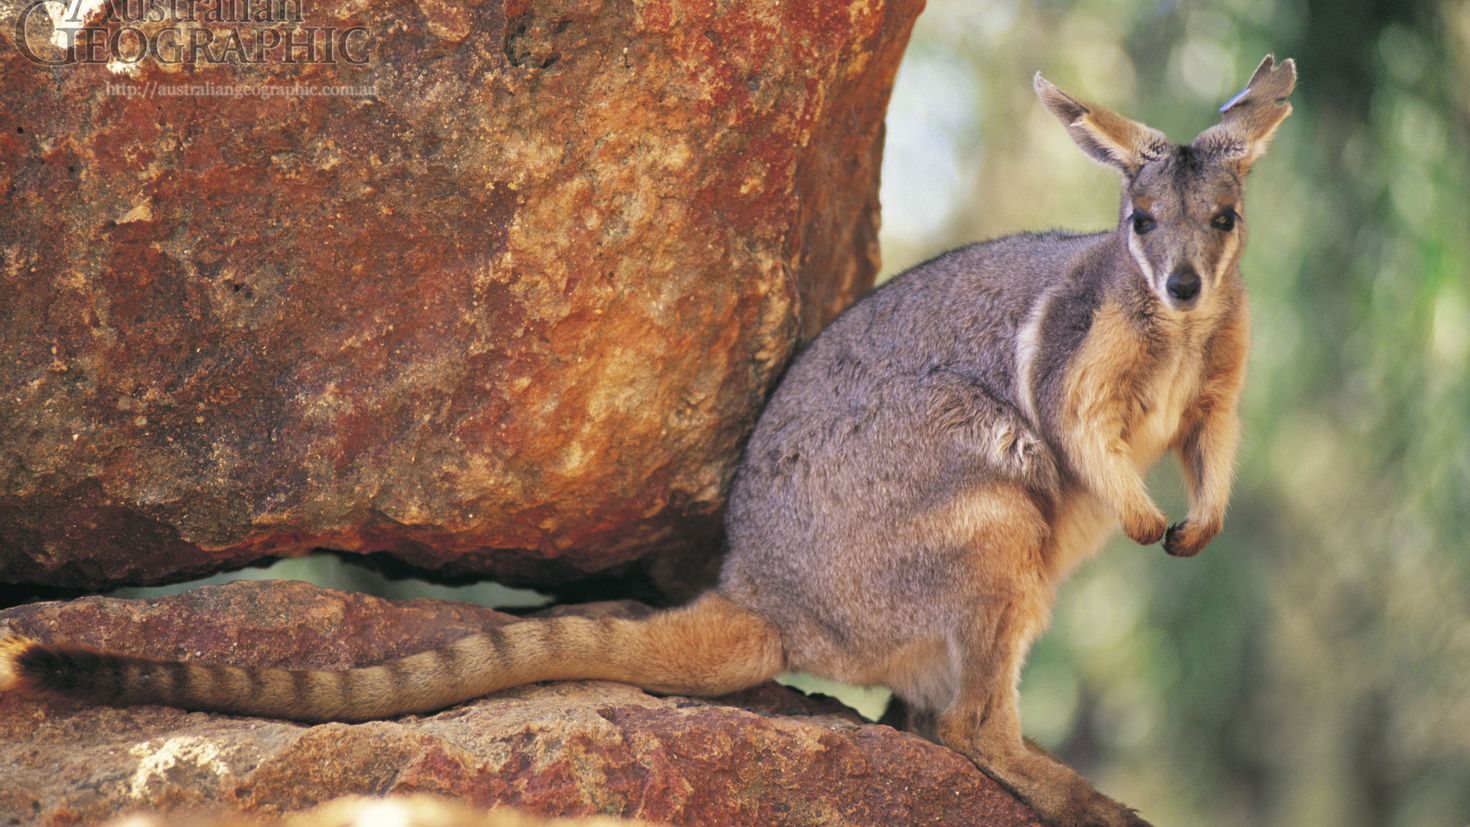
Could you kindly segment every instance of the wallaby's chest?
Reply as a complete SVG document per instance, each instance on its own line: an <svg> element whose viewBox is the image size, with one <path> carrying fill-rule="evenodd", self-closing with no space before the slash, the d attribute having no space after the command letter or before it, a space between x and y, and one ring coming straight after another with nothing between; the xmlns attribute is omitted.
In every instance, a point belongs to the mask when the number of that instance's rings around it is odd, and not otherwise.
<svg viewBox="0 0 1470 827"><path fill-rule="evenodd" d="M1142 471L1157 462L1174 441L1186 412L1196 399L1202 383L1203 357L1197 348L1180 347L1171 349L1149 373L1139 379L1136 403L1128 424L1128 443L1133 460Z"/></svg>

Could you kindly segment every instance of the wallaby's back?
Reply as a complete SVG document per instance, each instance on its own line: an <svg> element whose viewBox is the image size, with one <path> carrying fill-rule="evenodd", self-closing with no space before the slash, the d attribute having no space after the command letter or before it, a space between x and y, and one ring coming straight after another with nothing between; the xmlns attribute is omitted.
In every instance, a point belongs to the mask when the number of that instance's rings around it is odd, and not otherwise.
<svg viewBox="0 0 1470 827"><path fill-rule="evenodd" d="M954 250L906 271L847 310L796 357L754 430L732 489L727 524L731 548L720 588L739 603L775 620L794 664L872 658L913 638L913 627L939 629L954 622L964 595L945 598L955 584L954 561L975 551L971 536L942 537L950 508L968 489L1014 482L1040 504L1055 503L1063 481L1059 462L1027 414L1030 404L1018 365L1032 378L1046 373L1037 356L1061 368L1086 331L1069 329L1090 313L1100 295L1109 233L1083 235L1055 232L1015 235ZM1038 350L1042 304L1049 310L1047 347Z"/></svg>

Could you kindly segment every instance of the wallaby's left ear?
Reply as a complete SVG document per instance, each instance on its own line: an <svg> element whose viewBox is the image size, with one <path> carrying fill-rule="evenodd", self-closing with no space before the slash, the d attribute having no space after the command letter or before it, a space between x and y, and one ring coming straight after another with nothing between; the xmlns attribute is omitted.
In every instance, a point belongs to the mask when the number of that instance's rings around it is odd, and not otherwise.
<svg viewBox="0 0 1470 827"><path fill-rule="evenodd" d="M1145 163L1168 154L1171 144L1163 134L1142 124L1093 104L1083 102L1067 94L1048 81L1038 72L1034 79L1034 88L1039 98L1065 126L1076 144L1095 160L1115 167L1131 178Z"/></svg>
<svg viewBox="0 0 1470 827"><path fill-rule="evenodd" d="M1297 76L1294 61L1289 58L1277 64L1272 56L1267 54L1243 90L1220 108L1222 115L1221 123L1201 133L1194 141L1194 146L1202 153L1214 156L1234 165L1239 175L1245 175L1254 161L1264 153L1277 128L1293 110L1288 99L1294 88Z"/></svg>

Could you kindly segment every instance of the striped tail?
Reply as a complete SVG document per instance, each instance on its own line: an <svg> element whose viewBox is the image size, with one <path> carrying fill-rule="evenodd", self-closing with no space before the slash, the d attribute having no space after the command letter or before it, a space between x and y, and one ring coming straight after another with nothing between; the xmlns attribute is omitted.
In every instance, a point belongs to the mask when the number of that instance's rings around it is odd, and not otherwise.
<svg viewBox="0 0 1470 827"><path fill-rule="evenodd" d="M637 620L569 616L521 621L456 641L446 646L377 665L338 671L300 670L159 661L13 637L0 639L0 691L14 690L112 705L160 704L187 709L313 722L369 720L434 711L511 686L546 680L599 679L627 682L655 692L717 696L771 679L784 668L784 656L777 632L766 620L712 593L689 606Z"/></svg>

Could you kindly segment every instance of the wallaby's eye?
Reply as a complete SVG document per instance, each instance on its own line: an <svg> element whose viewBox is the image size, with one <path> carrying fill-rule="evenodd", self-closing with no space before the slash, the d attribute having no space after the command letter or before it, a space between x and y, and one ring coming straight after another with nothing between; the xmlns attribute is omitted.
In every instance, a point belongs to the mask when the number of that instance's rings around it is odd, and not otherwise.
<svg viewBox="0 0 1470 827"><path fill-rule="evenodd" d="M1136 211L1132 216L1132 226L1135 233L1139 235L1145 234L1155 228L1156 222L1152 216L1140 211Z"/></svg>
<svg viewBox="0 0 1470 827"><path fill-rule="evenodd" d="M1211 225L1216 229L1227 232L1233 230L1237 216L1233 209L1226 209L1214 216L1211 221Z"/></svg>

